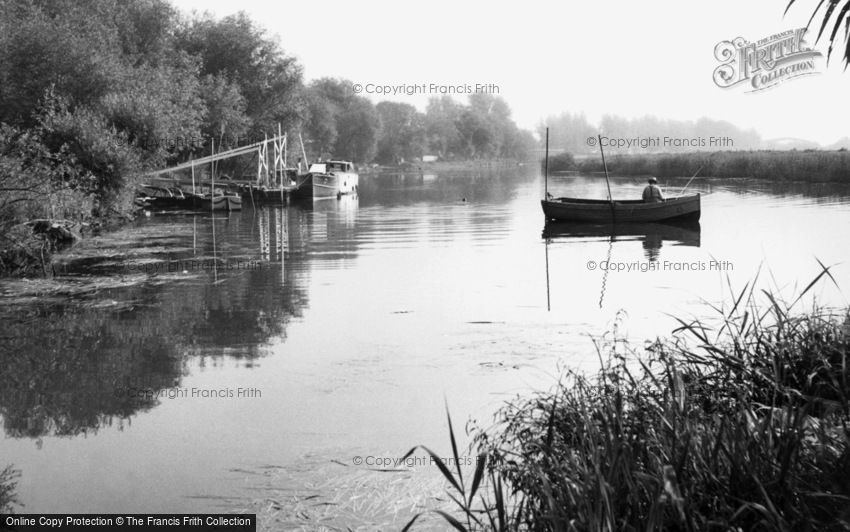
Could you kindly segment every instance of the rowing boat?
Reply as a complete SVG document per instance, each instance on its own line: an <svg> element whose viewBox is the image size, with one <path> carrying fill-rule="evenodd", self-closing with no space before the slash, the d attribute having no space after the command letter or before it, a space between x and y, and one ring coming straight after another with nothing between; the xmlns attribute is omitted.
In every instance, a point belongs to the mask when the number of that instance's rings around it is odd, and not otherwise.
<svg viewBox="0 0 850 532"><path fill-rule="evenodd" d="M698 221L700 217L700 194L670 198L662 202L649 203L642 200L602 200L560 197L541 200L542 209L547 220L558 221L601 223L683 221Z"/></svg>

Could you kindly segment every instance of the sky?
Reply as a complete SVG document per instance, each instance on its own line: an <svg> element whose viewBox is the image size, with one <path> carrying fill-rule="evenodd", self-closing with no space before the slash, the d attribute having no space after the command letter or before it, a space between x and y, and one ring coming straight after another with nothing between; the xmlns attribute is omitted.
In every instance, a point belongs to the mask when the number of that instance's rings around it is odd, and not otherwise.
<svg viewBox="0 0 850 532"><path fill-rule="evenodd" d="M611 0L599 2L564 0L558 3L531 0L503 5L483 1L435 0L417 3L379 0L290 2L203 0L175 0L175 5L185 11L209 11L221 18L242 10L279 39L285 52L297 58L304 69L305 81L323 77L345 78L363 86L363 94L376 102L384 99L410 103L423 110L429 96L438 94L393 95L367 94L373 86L415 84L456 86L494 85L510 106L518 126L533 129L548 116L563 112L584 113L594 124L606 113L632 118L651 115L667 119L695 120L702 117L729 121L741 127L755 129L765 138L802 138L828 144L850 134L850 107L844 104L850 85L850 70L845 72L839 56L815 60L818 74L794 79L765 91L749 92L742 86L723 89L714 84L713 72L720 63L713 55L717 43L739 37L754 41L807 24L817 0L797 0L785 17L786 0L716 0L708 3L685 0ZM816 43L814 26L806 41L825 54L828 42Z"/></svg>

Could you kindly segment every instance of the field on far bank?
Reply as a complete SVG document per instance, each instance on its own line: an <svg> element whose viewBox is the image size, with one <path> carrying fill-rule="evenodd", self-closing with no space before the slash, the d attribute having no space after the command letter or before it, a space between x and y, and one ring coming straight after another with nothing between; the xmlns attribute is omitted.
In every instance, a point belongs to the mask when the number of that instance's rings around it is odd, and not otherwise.
<svg viewBox="0 0 850 532"><path fill-rule="evenodd" d="M850 182L850 152L845 150L833 151L810 150L798 151L759 150L755 151L729 151L664 154L630 154L606 156L608 170L612 175L635 176L645 176L650 175L662 178L690 177L696 174L705 177L732 178L746 178L819 182ZM550 158L549 166L550 171L600 172L604 170L601 157L591 157L577 162L570 154L561 154Z"/></svg>

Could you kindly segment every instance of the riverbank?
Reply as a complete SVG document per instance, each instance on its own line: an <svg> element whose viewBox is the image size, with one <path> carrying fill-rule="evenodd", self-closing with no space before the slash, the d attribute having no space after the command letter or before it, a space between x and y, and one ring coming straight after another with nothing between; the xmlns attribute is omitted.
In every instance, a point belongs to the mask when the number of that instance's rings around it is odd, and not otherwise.
<svg viewBox="0 0 850 532"><path fill-rule="evenodd" d="M382 165L366 166L358 171L364 174L373 174L389 172L410 172L433 173L456 171L466 171L479 169L484 170L523 167L534 163L530 161L511 159L472 159L468 160L461 160L405 163L398 165Z"/></svg>
<svg viewBox="0 0 850 532"><path fill-rule="evenodd" d="M850 182L850 151L835 151L808 150L802 151L766 151L730 151L658 154L606 154L607 168L610 174L625 176L654 176L660 178L688 178L692 176L724 178L749 178L775 180L821 182ZM604 172L601 157L590 157L576 162L570 154L562 154L550 158L549 170L553 172L564 171L576 171L581 173Z"/></svg>
<svg viewBox="0 0 850 532"><path fill-rule="evenodd" d="M595 342L603 367L593 379L573 371L563 374L554 389L508 402L495 416L495 426L474 431L473 451L481 460L472 482L464 484L458 472L444 470L450 492L460 501L457 514L464 530L572 529L577 530L630 529L721 530L850 530L850 485L846 473L850 467L850 370L847 366L850 331L847 309L838 312L816 307L805 313L795 308L802 295L788 302L775 293L757 292L751 283L719 313L716 320L685 321L668 337L636 350L616 332ZM826 267L815 281L829 278Z"/></svg>

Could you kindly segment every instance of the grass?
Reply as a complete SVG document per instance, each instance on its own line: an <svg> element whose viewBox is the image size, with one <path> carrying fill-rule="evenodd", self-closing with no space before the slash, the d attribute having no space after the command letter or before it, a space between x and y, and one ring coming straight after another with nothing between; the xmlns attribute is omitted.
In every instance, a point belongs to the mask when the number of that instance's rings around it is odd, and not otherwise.
<svg viewBox="0 0 850 532"><path fill-rule="evenodd" d="M10 466L6 466L0 473L0 514L7 513L12 513L15 507L20 505L15 492L17 485L17 481L20 476L20 471L15 469Z"/></svg>
<svg viewBox="0 0 850 532"><path fill-rule="evenodd" d="M497 412L494 426L474 431L473 451L483 456L471 482L465 482L461 471L442 470L458 511L439 514L456 530L539 530L543 531L650 530L850 530L850 371L848 357L850 318L817 306L801 313L797 307L813 286L832 278L827 266L797 297L787 301L774 292L756 289L754 280L726 305L714 308L714 319L682 320L671 336L636 350L614 332L596 343L602 367L594 378L567 371L552 390L512 401ZM455 436L449 419L452 450L457 455Z"/></svg>
<svg viewBox="0 0 850 532"><path fill-rule="evenodd" d="M700 176L723 178L751 178L773 180L824 182L850 182L850 151L794 150L761 150L757 151L727 151L656 154L605 154L609 172L613 175L640 176L651 175L661 178L690 177L699 172ZM550 161L550 170L576 170L582 172L603 172L601 157L591 157L571 164L569 156Z"/></svg>

